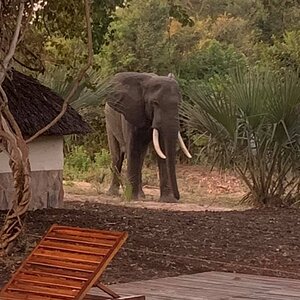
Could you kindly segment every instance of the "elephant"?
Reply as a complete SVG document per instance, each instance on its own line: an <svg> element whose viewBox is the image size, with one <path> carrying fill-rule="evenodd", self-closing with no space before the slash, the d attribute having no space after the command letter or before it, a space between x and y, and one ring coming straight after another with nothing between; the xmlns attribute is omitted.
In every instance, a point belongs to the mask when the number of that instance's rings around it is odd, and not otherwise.
<svg viewBox="0 0 300 300"><path fill-rule="evenodd" d="M108 93L105 105L105 112L106 128L110 152L112 159L112 166L114 170L110 187L108 192L113 195L118 195L120 184L118 173L121 172L123 161L126 155L127 161L127 179L132 188L132 199L137 199L145 196L142 189L142 170L143 162L149 145L153 140L153 145L157 155L160 184L160 201L165 202L177 202L180 198L176 176L176 143L178 138L181 147L186 156L192 158L184 143L179 130L179 105L181 101L181 94L179 86L172 73L167 76L161 76L151 73L127 72L121 72L114 75L111 80L111 92Z"/></svg>

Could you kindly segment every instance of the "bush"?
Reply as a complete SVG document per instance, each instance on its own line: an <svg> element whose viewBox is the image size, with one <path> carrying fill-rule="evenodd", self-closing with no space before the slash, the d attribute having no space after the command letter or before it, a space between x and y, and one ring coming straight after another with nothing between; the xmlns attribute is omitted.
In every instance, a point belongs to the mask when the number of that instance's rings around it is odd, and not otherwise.
<svg viewBox="0 0 300 300"><path fill-rule="evenodd" d="M180 77L189 80L196 80L209 79L215 76L223 76L227 75L230 70L234 67L246 65L246 61L243 55L236 51L233 46L229 46L223 45L219 42L213 39L214 40L205 40L197 47L186 56L180 63L178 67L178 73Z"/></svg>
<svg viewBox="0 0 300 300"><path fill-rule="evenodd" d="M300 95L300 81L298 73L286 72L283 77L270 72L251 71L245 72L238 70L230 76L230 82L217 85L207 84L201 88L197 85L191 86L185 91L190 100L183 103L182 113L183 119L188 125L193 133L203 134L208 140L205 150L206 155L216 164L223 168L233 167L240 176L249 189L249 193L242 200L249 201L258 206L273 205L284 205L294 203L299 199L300 176L298 171L300 166L300 119L299 115Z"/></svg>
<svg viewBox="0 0 300 300"><path fill-rule="evenodd" d="M64 165L64 174L65 178L69 180L73 180L77 179L79 180L83 179L85 175L91 167L92 161L84 149L83 146L76 146L78 147L74 147L73 151L68 154L65 158Z"/></svg>
<svg viewBox="0 0 300 300"><path fill-rule="evenodd" d="M255 45L253 57L251 59L257 66L266 68L267 69L272 69L278 72L285 72L285 70L291 70L296 71L299 69L300 59L300 30L296 30L294 31L289 31L285 32L282 39L273 38L273 44L269 45L261 42Z"/></svg>
<svg viewBox="0 0 300 300"><path fill-rule="evenodd" d="M96 153L95 156L95 160L94 167L105 168L109 168L111 164L111 159L109 151L105 149L102 149L100 153Z"/></svg>
<svg viewBox="0 0 300 300"><path fill-rule="evenodd" d="M107 150L103 149L99 153L95 153L94 157L91 157L84 148L83 146L74 146L70 152L65 156L64 167L64 179L69 180L82 180L94 183L103 183L106 177L108 177L110 173L110 163L111 165L110 155Z"/></svg>

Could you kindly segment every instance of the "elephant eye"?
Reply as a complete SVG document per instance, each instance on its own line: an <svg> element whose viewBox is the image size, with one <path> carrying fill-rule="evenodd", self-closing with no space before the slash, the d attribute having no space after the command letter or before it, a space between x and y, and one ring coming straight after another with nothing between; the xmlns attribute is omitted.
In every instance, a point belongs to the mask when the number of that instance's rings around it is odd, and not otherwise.
<svg viewBox="0 0 300 300"><path fill-rule="evenodd" d="M158 105L159 103L160 102L156 99L153 99L152 102L154 105Z"/></svg>

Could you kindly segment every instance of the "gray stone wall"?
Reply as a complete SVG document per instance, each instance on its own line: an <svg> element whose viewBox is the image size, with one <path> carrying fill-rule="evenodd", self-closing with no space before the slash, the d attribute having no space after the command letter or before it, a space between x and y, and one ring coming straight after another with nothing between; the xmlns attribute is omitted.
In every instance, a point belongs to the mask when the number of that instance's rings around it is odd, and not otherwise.
<svg viewBox="0 0 300 300"><path fill-rule="evenodd" d="M30 206L30 210L46 208L57 208L62 207L63 203L63 170L49 170L47 171L32 171L32 200ZM0 210L5 210L11 208L14 191L12 177L11 173L0 173Z"/></svg>

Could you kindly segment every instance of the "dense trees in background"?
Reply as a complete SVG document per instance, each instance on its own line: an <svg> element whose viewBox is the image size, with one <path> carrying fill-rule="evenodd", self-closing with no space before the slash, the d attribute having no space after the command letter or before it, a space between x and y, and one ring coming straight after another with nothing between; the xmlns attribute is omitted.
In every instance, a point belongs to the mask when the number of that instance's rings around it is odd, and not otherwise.
<svg viewBox="0 0 300 300"><path fill-rule="evenodd" d="M100 56L100 60L104 73L111 73L121 70L143 70L164 73L168 71L174 71L183 79L198 79L210 77L216 74L222 74L234 64L240 64L243 60L250 65L264 66L273 68L290 67L296 63L298 44L297 39L300 20L300 6L298 1L261 1L257 0L243 1L239 0L233 1L220 0L204 1L176 1L193 21L187 24L170 15L170 1L162 1L150 0L146 1L132 0L128 8L117 10L117 19L112 25L110 30L116 33L115 39L105 46Z"/></svg>
<svg viewBox="0 0 300 300"><path fill-rule="evenodd" d="M203 58L198 53L207 52L203 55L209 61L211 43L220 50L227 58L228 52L235 52L238 60L241 54L250 64L262 64L271 65L275 68L279 66L285 66L289 67L291 63L296 62L299 43L297 39L300 21L300 5L298 0L287 0L283 1L275 0L169 0L130 0L125 2L121 0L108 1L104 0L93 1L93 26L94 48L96 61L95 65L103 74L109 74L122 69L152 71L163 73L171 69L179 73L186 65L199 60L203 64ZM47 69L48 65L66 66L72 69L78 67L82 62L86 53L83 44L85 40L82 21L82 2L78 0L64 1L35 1L40 3L40 8L36 10L34 17L34 24L26 34L23 44L28 45L18 53L20 60L28 67L36 67L39 62ZM217 70L219 61L212 62ZM192 72L197 79L197 72ZM26 62L22 60L25 56Z"/></svg>
<svg viewBox="0 0 300 300"><path fill-rule="evenodd" d="M244 65L253 68L258 67L279 71L283 69L298 68L300 57L300 4L298 0L208 0L144 0L114 1L98 0L93 2L93 30L95 59L94 68L100 78L125 70L134 71L156 72L162 75L173 71L182 81L199 80L211 80L215 77L225 76L233 66ZM83 63L87 54L84 46L85 40L82 21L82 2L78 0L64 1L39 1L41 7L36 11L33 24L27 32L24 41L27 46L18 52L17 59L28 67L46 74L52 74L55 67L62 69L67 81Z"/></svg>
<svg viewBox="0 0 300 300"><path fill-rule="evenodd" d="M245 0L162 0L132 0L125 2L118 0L112 1L98 0L93 2L93 29L95 60L94 68L103 76L109 75L121 70L152 71L162 74L171 71L176 72L181 79L196 80L223 74L235 64L243 63L253 67L259 66L276 69L296 67L299 61L299 41L300 5L298 0ZM29 67L47 71L51 66L66 67L70 76L82 63L86 55L84 45L85 39L82 29L82 4L80 0L64 1L41 2L41 8L35 14L34 24L26 34L27 52L26 61L22 61ZM26 50L22 49L19 55L20 61Z"/></svg>

